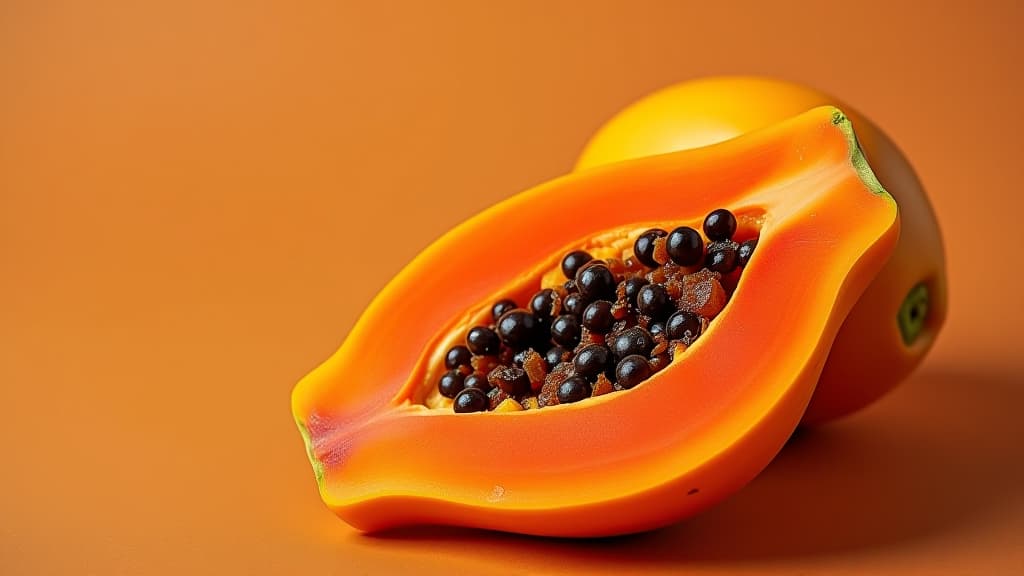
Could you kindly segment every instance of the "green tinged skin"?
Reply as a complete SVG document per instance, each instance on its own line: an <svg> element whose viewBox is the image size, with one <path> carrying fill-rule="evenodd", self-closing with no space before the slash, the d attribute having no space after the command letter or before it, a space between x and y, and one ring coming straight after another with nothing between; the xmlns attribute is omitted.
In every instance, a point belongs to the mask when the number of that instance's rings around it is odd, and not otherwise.
<svg viewBox="0 0 1024 576"><path fill-rule="evenodd" d="M837 109L833 112L832 121L846 136L849 143L851 163L860 178L868 189L875 194L888 196L891 201L896 202L889 193L885 190L868 164L850 121L844 113Z"/></svg>
<svg viewBox="0 0 1024 576"><path fill-rule="evenodd" d="M307 455L314 470L315 476L318 486L322 491L324 488L324 475L325 473L323 464L315 457L309 432L303 422L297 419L296 422L305 445Z"/></svg>

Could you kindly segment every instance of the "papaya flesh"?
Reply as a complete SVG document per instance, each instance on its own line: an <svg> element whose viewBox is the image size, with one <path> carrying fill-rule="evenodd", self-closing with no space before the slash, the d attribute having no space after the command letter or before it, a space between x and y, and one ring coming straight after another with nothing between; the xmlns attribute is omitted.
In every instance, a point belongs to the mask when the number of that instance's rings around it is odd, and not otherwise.
<svg viewBox="0 0 1024 576"><path fill-rule="evenodd" d="M631 533L666 525L707 508L744 486L773 458L800 421L842 319L890 255L898 236L898 208L868 168L845 115L826 106L766 129L714 146L625 162L563 177L508 199L454 228L415 258L375 297L335 355L296 384L291 404L325 503L353 527L371 531L412 524L451 524L539 535L582 537ZM633 389L548 408L459 414L436 404L436 385L446 351L487 315L493 302L532 294L568 250L590 249L657 224L698 226L706 213L722 206L758 226L759 243L730 300L704 334L675 361Z"/></svg>

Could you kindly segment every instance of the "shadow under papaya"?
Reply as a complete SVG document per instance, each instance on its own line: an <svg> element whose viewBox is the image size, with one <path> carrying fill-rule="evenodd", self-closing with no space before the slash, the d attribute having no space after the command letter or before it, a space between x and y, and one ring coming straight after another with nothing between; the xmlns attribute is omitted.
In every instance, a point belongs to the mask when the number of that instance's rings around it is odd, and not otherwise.
<svg viewBox="0 0 1024 576"><path fill-rule="evenodd" d="M673 563L694 564L723 564L779 558L833 554L891 546L958 528L995 511L997 506L1020 504L1024 485L1024 421L1017 412L1024 403L1024 387L1011 372L978 373L935 368L919 373L880 404L861 414L830 426L798 432L766 470L738 494L700 516L657 531L637 535L586 540L558 540L446 527L416 527L354 537L362 545L387 548L389 541L403 541L403 547L468 559L494 557L515 557L518 565L540 570L555 557L562 571L576 565L584 571Z"/></svg>

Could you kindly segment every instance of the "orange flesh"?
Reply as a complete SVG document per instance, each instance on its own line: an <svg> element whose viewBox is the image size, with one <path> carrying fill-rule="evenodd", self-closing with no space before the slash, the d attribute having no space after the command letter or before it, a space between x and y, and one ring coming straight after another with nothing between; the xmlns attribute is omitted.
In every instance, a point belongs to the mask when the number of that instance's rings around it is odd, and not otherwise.
<svg viewBox="0 0 1024 576"><path fill-rule="evenodd" d="M340 350L298 384L293 394L293 412L304 433L325 502L348 522L367 531L411 523L449 523L537 534L604 535L648 529L700 511L741 487L766 465L797 425L842 319L893 248L899 230L895 206L859 160L844 118L835 109L822 107L773 128L717 146L626 163L562 178L513 198L464 223L423 252L373 301ZM698 222L710 210L725 205L738 214L761 214L760 242L731 301L684 357L625 394L607 394L574 404L499 414L455 414L426 408L428 375L438 368L454 334L461 335L493 301L508 294L524 298L565 249L608 230L621 234L623 221L649 225ZM617 211L592 211L524 240L522 231L536 229L536 205L547 214L572 213L590 205L619 205ZM499 257L503 265L482 276L460 273ZM538 459L532 438L543 438L545 451L558 457ZM396 327L391 318L414 316L419 320ZM620 202L640 190L645 202ZM797 186L804 194L783 193Z"/></svg>

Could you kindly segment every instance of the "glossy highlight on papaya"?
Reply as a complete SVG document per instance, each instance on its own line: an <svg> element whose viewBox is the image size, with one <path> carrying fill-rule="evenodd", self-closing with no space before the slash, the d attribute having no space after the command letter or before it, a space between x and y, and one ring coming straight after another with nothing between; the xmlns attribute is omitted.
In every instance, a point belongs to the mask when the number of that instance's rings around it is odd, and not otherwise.
<svg viewBox="0 0 1024 576"><path fill-rule="evenodd" d="M411 524L454 524L540 535L597 536L648 530L690 516L716 503L746 484L771 460L795 428L812 393L823 360L847 312L891 252L898 234L897 208L863 161L848 121L840 111L826 106L756 133L717 146L642 159L559 178L503 202L460 225L422 252L373 301L336 354L296 385L291 404L326 504L347 522L366 531ZM607 373L583 384L567 377L555 394L572 400L590 388L591 398L541 410L534 399L518 406L504 400L485 414L431 409L448 351L465 340L468 329L493 323L493 304L505 298L522 304L542 286L563 282L562 259L572 250L585 250L596 259L612 258L607 249L624 250L638 234L660 225L699 227L709 211L729 206L742 230L745 222L757 227L757 246L730 301L683 356L627 392L609 393ZM584 209L580 217L537 233L536 216L616 204L619 210ZM472 283L454 281L457 272L498 253L502 262ZM419 309L416 325L393 323L395 309ZM667 316L659 330L684 330L688 319ZM624 202L634 190L644 190L644 203ZM579 289L605 294L601 279ZM465 402L479 404L479 394L470 392ZM622 349L648 344L625 340ZM643 373L640 361L626 368ZM386 362L364 362L386 354Z"/></svg>

